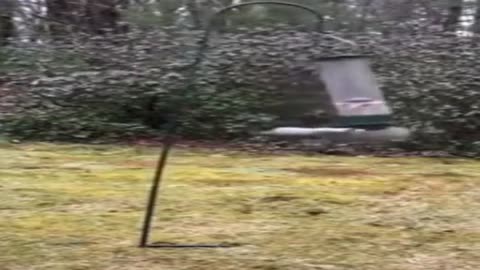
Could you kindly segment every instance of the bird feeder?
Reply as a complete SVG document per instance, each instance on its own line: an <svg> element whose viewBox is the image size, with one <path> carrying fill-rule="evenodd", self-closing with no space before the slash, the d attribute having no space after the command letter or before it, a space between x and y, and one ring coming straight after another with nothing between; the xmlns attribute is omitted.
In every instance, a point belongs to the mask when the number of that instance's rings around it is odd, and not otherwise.
<svg viewBox="0 0 480 270"><path fill-rule="evenodd" d="M346 55L314 59L310 63L314 70L312 79L314 83L313 91L319 97L323 95L331 108L331 125L307 127L297 126L290 126L278 127L261 133L262 135L301 138L325 138L335 141L379 141L402 140L408 137L408 130L391 126L391 111L384 98L369 64L368 57L360 55ZM189 244L152 244L148 242L158 194L163 174L171 148L174 144L176 128L181 124L181 117L171 120L153 179L145 214L140 243L141 248L209 248L228 247L232 245ZM208 42L216 18L220 15L244 6L259 5L279 5L301 9L314 14L320 25L323 21L323 16L314 9L299 4L268 1L261 1L257 2L251 2L230 6L220 10L213 15L206 30L195 59L191 67L191 73L188 77L186 91L194 91L198 70L208 47ZM325 104L324 100L320 100L313 98L304 99L310 104ZM338 41L353 44L352 42L326 33L322 34ZM300 98L292 98L291 102L301 104ZM180 105L178 113L183 113Z"/></svg>
<svg viewBox="0 0 480 270"><path fill-rule="evenodd" d="M349 55L345 56L329 57L318 59L316 65L317 75L324 84L336 113L334 121L337 126L357 127L386 126L390 125L391 119L391 111L385 100L383 95L379 88L375 77L369 65L369 60L366 56L358 55Z"/></svg>
<svg viewBox="0 0 480 270"><path fill-rule="evenodd" d="M326 106L330 114L330 124L325 127L279 127L260 133L263 135L296 138L321 138L337 142L374 142L405 141L410 133L407 129L399 127L392 127L392 112L384 97L369 63L369 57L365 55L340 55L342 56L324 57L314 60L312 64L313 76L308 79L313 81L314 87L306 91L311 93L300 95L296 99L294 92L289 98L289 102L298 113L302 110L303 112L316 110ZM321 102L318 98L327 99L327 102Z"/></svg>

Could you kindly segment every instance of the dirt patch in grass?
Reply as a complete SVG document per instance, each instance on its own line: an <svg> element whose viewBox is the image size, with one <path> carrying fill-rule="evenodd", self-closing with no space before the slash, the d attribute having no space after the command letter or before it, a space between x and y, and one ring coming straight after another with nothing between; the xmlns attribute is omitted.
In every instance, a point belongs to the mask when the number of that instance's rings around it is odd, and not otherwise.
<svg viewBox="0 0 480 270"><path fill-rule="evenodd" d="M287 170L296 173L309 175L317 177L327 176L332 177L340 177L359 176L363 176L372 175L372 173L366 169L360 169L340 167L331 167L320 166L316 167L306 167L294 168L290 168Z"/></svg>

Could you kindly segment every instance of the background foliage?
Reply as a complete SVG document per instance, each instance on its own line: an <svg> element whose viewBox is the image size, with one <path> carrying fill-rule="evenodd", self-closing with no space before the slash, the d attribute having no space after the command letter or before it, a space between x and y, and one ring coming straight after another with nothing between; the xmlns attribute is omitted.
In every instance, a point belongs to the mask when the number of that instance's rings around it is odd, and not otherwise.
<svg viewBox="0 0 480 270"><path fill-rule="evenodd" d="M238 1L227 0L211 1L190 0L186 1L86 1L82 4L70 0L22 1L9 0L1 13L0 76L0 131L22 139L63 140L75 141L156 137L166 130L167 119L175 119L183 124L181 132L184 137L196 139L244 139L257 130L273 126L276 120L267 108L280 102L284 94L306 86L309 82L302 75L308 68L308 61L317 56L328 56L345 53L368 53L373 55L373 66L394 109L397 123L412 128L415 133L414 139L403 147L441 150L472 155L480 154L480 86L479 63L480 1L469 0L461 1L387 1L365 0L320 1L302 0L293 1L319 9L325 16L324 28L356 41L360 46L353 48L311 32L313 23L312 17L284 8L252 9L236 12L216 25L221 31L215 35L194 85L188 84L199 38L206 21L215 10ZM323 114L315 118L317 124L327 124ZM316 39L321 40L319 47L313 44Z"/></svg>
<svg viewBox="0 0 480 270"><path fill-rule="evenodd" d="M9 53L7 64L19 67L6 75L15 83L8 86L17 90L15 111L3 116L4 128L14 135L30 139L54 139L66 140L150 136L162 131L167 118L182 116L183 135L192 138L236 138L246 136L248 131L266 127L274 119L263 109L270 102L279 102L282 91L292 91L303 84L295 79L299 69L311 57L357 52L373 53L373 66L390 101L393 105L398 123L414 129L417 142L424 147L469 152L478 151L480 119L480 75L476 74L480 62L480 46L469 38L463 39L446 35L426 35L387 39L373 36L357 37L360 48L350 48L327 38L322 41L320 47L314 47L311 33L282 29L262 29L222 35L221 39L214 40L202 67L198 72L199 77L194 90L184 91L189 64L193 59L199 32L164 31L131 33L128 37L101 39L85 42L80 45L53 45L36 52L30 47L31 53L27 55L14 50ZM449 69L441 68L440 63L449 65ZM180 99L184 107L178 108Z"/></svg>

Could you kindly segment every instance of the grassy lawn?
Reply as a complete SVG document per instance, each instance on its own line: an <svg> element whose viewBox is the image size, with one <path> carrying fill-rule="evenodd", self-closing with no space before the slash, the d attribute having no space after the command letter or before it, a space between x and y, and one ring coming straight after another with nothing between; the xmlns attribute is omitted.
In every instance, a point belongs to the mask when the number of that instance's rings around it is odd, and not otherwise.
<svg viewBox="0 0 480 270"><path fill-rule="evenodd" d="M235 248L211 250L144 250L137 247L145 200L158 149L137 147L36 144L0 145L0 270L129 270L150 269L173 270L308 270L348 270L443 270L480 269L480 161L418 158L365 158L318 156L302 156L295 154L267 155L200 149L179 149L174 152L159 203L157 219L152 237L154 241L189 243L195 242L208 243L231 242L243 244Z"/></svg>

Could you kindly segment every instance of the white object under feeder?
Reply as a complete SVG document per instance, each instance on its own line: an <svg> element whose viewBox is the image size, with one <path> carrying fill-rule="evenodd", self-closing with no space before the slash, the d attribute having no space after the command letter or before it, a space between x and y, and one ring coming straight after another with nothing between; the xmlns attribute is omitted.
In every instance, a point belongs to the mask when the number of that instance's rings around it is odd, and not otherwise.
<svg viewBox="0 0 480 270"><path fill-rule="evenodd" d="M305 138L325 140L332 142L341 142L345 143L362 142L368 143L383 142L400 142L405 141L409 138L410 132L407 128L397 127L388 127L380 129L371 130L358 128L331 128L327 127L313 128L291 127L280 127L259 133L265 136L279 137L295 139L307 139Z"/></svg>

